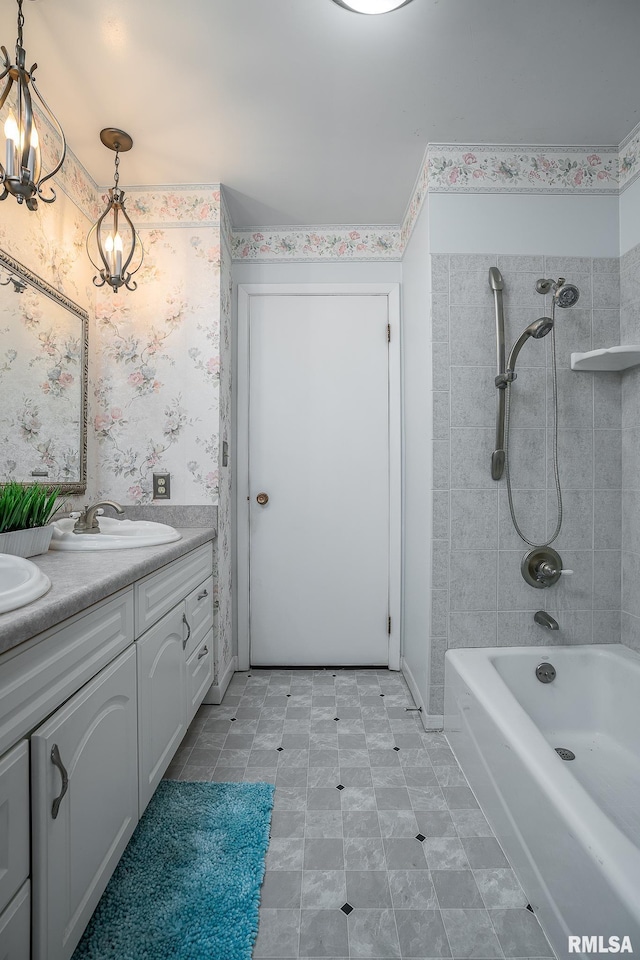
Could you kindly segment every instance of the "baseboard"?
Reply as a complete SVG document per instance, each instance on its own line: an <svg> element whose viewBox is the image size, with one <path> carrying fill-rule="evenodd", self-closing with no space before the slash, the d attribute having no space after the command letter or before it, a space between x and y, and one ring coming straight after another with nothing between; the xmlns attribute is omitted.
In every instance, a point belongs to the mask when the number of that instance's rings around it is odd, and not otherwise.
<svg viewBox="0 0 640 960"><path fill-rule="evenodd" d="M425 731L443 730L443 716L433 715L427 714L423 700L414 677L405 659L401 657L400 669L408 686L415 703L417 707L421 708L419 716Z"/></svg>
<svg viewBox="0 0 640 960"><path fill-rule="evenodd" d="M211 705L218 705L222 703L225 694L233 675L237 670L237 657L233 657L224 674L217 684L212 684L202 702Z"/></svg>

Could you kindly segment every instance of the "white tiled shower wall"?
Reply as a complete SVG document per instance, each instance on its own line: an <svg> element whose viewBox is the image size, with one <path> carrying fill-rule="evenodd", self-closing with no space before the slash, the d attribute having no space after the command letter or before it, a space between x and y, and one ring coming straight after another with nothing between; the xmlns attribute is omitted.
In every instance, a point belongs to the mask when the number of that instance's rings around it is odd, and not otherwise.
<svg viewBox="0 0 640 960"><path fill-rule="evenodd" d="M429 714L443 713L444 655L448 647L564 643L612 642L620 639L622 454L621 375L571 372L570 353L620 343L620 270L618 258L458 255L432 255L433 443L433 559ZM505 481L492 481L489 462L495 445L496 375L495 316L487 269L498 265L505 280L504 304L507 348L531 321L550 312L551 302L534 291L537 278L563 276L580 287L580 300L575 308L556 311L559 405L559 456L565 515L561 533L554 545L575 575L544 591L527 586L519 570L525 546L515 533L510 520ZM555 489L551 467L552 385L547 356L551 348L551 336L528 341L519 357L516 380L512 388L512 474L517 513L526 536L537 543L551 535L556 521ZM535 624L533 613L542 608L557 618L561 629L553 633ZM634 561L640 568L640 536Z"/></svg>

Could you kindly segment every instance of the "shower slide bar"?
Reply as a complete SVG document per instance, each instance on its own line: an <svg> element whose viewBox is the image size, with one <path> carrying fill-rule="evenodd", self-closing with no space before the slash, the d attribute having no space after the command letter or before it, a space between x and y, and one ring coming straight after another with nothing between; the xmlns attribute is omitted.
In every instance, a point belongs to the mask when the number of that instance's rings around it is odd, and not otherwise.
<svg viewBox="0 0 640 960"><path fill-rule="evenodd" d="M505 390L507 385L506 376L506 360L503 297L504 282L501 273L497 267L490 267L489 272L489 283L494 295L496 322L497 372L496 382L497 392L496 435L495 447L491 460L491 475L494 480L500 480L503 476L505 461L504 439L505 425Z"/></svg>

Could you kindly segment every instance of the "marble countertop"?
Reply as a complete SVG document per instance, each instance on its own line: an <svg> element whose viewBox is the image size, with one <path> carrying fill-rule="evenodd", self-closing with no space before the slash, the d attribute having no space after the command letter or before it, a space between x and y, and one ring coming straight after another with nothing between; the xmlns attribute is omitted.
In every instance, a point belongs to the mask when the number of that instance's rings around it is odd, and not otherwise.
<svg viewBox="0 0 640 960"><path fill-rule="evenodd" d="M95 552L50 552L30 559L51 579L51 589L41 598L21 608L0 615L0 654L5 652L126 587L215 537L215 530L211 527L178 528L182 536L181 540L155 547Z"/></svg>

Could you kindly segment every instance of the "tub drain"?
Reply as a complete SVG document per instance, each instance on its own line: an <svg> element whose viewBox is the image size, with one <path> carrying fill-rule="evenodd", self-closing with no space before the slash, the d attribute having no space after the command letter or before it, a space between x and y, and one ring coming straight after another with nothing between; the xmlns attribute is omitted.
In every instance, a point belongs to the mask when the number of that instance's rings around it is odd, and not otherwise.
<svg viewBox="0 0 640 960"><path fill-rule="evenodd" d="M575 753L568 749L563 747L556 747L555 750L558 755L562 759L566 761L570 761L575 759Z"/></svg>

